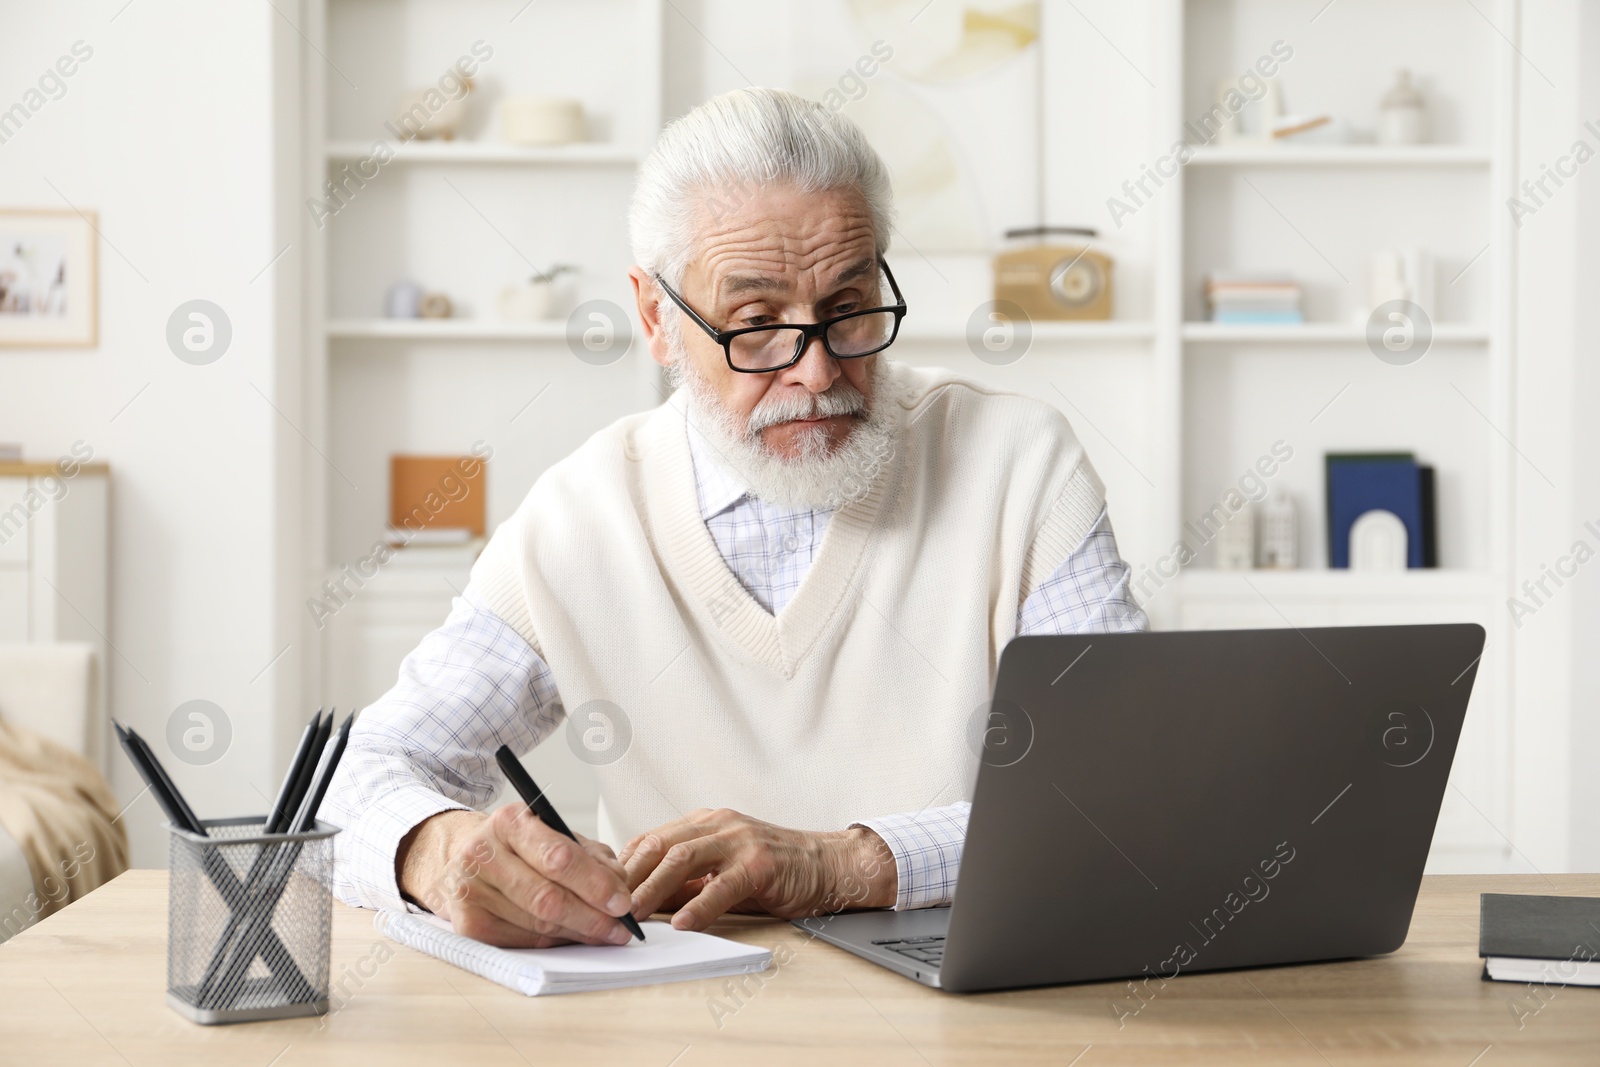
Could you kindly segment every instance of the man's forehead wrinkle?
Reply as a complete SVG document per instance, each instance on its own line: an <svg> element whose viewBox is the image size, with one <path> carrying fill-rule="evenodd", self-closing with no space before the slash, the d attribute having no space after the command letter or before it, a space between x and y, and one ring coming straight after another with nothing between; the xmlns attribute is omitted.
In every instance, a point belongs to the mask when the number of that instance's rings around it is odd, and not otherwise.
<svg viewBox="0 0 1600 1067"><path fill-rule="evenodd" d="M758 262L754 269L770 269L775 273L782 272L790 261L797 257L803 260L832 245L843 246L874 237L870 213L850 207L829 214L788 212L762 217L751 217L759 205L751 204L750 211L719 217L701 211L699 242L703 259L709 262L745 255ZM802 262L801 269L808 269L810 265Z"/></svg>
<svg viewBox="0 0 1600 1067"><path fill-rule="evenodd" d="M724 276L716 285L718 297L726 298L749 292L773 292L786 294L794 288L791 278L785 273L772 273L742 270ZM822 274L823 288L834 288L871 274L875 262L869 258L858 258L852 263L840 269L830 268Z"/></svg>
<svg viewBox="0 0 1600 1067"><path fill-rule="evenodd" d="M794 290L797 274L811 276L818 290L825 290L871 274L875 264L874 247L862 247L861 238L871 236L870 226L848 239L829 238L810 247L781 246L769 237L719 246L707 250L702 262L714 299L721 300L749 292L767 291L786 295Z"/></svg>

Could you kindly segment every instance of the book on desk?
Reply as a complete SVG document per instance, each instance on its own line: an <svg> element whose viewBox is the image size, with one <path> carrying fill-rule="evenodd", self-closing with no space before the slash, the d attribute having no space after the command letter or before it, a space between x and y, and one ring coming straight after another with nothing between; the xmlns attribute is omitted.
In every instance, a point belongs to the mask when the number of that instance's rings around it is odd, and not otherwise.
<svg viewBox="0 0 1600 1067"><path fill-rule="evenodd" d="M1488 980L1600 986L1600 898L1485 893L1480 896L1480 930L1479 955L1485 958L1484 978Z"/></svg>

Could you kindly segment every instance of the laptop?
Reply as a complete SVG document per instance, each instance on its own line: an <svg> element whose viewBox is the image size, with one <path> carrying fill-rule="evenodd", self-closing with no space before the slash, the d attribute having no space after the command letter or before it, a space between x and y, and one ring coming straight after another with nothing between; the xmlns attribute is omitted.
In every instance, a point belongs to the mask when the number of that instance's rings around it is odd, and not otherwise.
<svg viewBox="0 0 1600 1067"><path fill-rule="evenodd" d="M1018 637L1004 648L990 705L975 715L976 786L954 901L946 908L842 913L794 921L807 933L929 986L949 991L977 991L1125 978L1164 981L1189 972L1381 955L1404 942L1486 636L1476 623Z"/></svg>

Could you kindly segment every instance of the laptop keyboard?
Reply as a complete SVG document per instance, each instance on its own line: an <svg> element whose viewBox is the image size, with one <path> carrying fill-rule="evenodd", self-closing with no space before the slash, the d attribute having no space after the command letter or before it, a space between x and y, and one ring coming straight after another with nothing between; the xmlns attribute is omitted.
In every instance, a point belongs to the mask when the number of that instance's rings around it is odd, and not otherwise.
<svg viewBox="0 0 1600 1067"><path fill-rule="evenodd" d="M941 964L944 949L945 935L931 935L920 937L876 940L872 941L873 945L901 954L917 962L936 968Z"/></svg>

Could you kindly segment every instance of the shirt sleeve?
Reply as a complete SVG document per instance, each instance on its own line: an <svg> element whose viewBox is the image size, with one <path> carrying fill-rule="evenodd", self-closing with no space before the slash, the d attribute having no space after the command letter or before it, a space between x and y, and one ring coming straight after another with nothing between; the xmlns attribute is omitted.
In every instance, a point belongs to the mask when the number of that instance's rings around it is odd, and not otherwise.
<svg viewBox="0 0 1600 1067"><path fill-rule="evenodd" d="M521 753L531 749L558 727L565 715L549 668L521 636L483 603L471 586L452 602L451 614L401 664L397 683L358 717L322 809L322 819L343 828L335 840L334 893L352 906L417 911L400 896L395 856L401 839L422 821L443 811L482 807L498 793L502 780L492 753L502 743Z"/></svg>
<svg viewBox="0 0 1600 1067"><path fill-rule="evenodd" d="M1019 613L1017 635L1146 631L1149 621L1130 591L1128 566L1119 555L1107 510L1103 509L1083 541L1024 602ZM899 880L895 910L947 905L953 897L970 808L966 801L945 806L862 820L853 824L871 829L882 838L894 856Z"/></svg>

